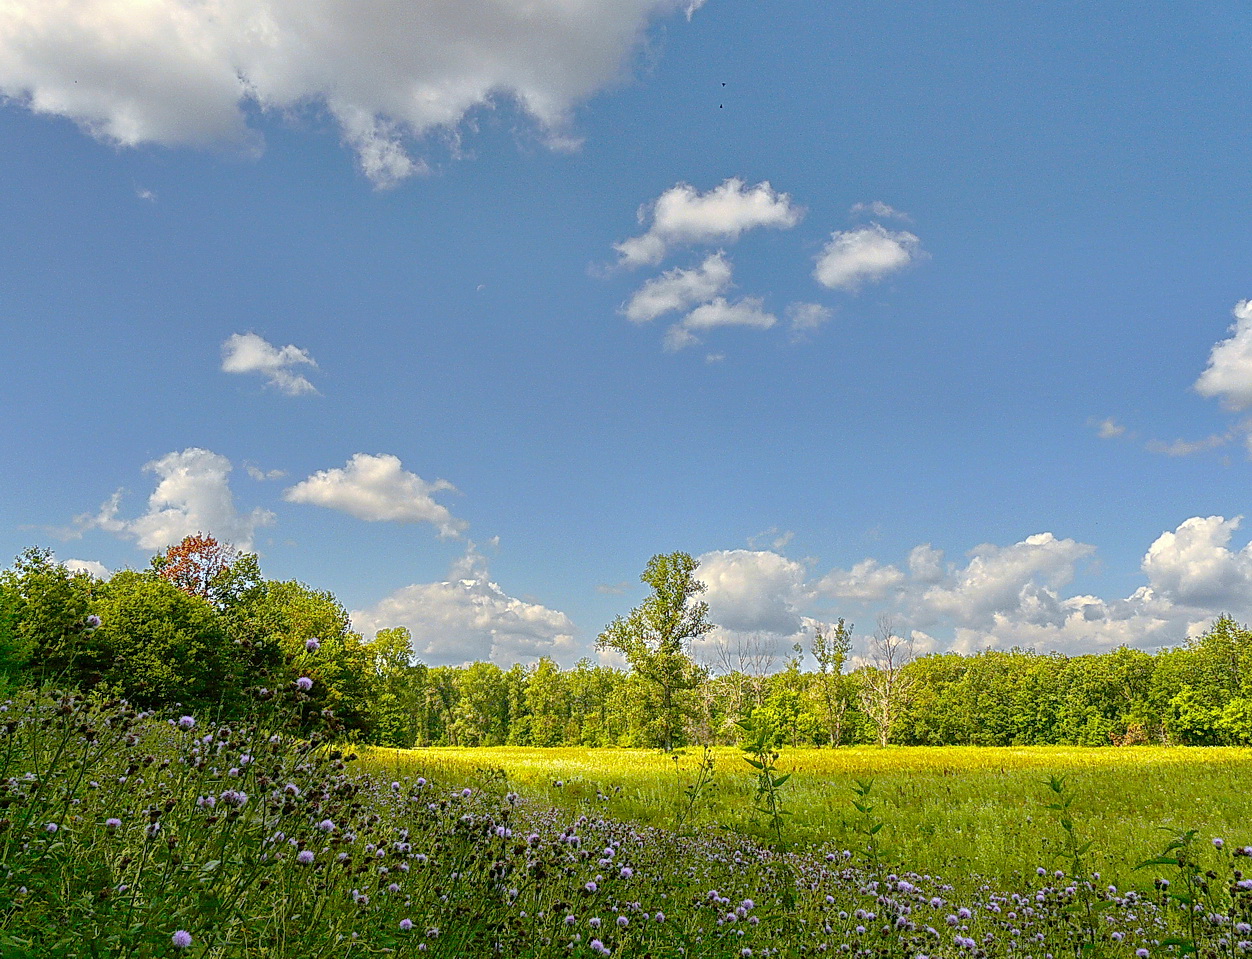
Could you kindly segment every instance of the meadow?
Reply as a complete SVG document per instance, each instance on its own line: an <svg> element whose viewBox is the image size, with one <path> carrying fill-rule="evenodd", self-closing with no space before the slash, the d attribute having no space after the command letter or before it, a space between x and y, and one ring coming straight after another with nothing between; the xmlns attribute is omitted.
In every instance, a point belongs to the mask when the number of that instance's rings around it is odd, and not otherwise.
<svg viewBox="0 0 1252 959"><path fill-rule="evenodd" d="M701 753L670 759L657 752L557 750L375 750L356 755L307 694L313 683L300 676L288 689L258 691L255 709L229 724L178 711L154 712L78 694L27 690L0 704L0 957L18 959L70 956L346 959L380 956L681 959L834 954L862 959L1225 956L1252 954L1252 887L1246 751L861 750L782 753L774 771L755 769L733 750L714 753L701 789ZM1182 831L1171 849L1157 832L1155 860L1129 887L1097 872L1131 862L1135 837L1169 818ZM775 785L779 829L773 832L757 787L764 771ZM1099 857L1114 849L1122 859L1113 867Z"/></svg>
<svg viewBox="0 0 1252 959"><path fill-rule="evenodd" d="M777 771L791 776L778 792L785 812L782 843L788 848L855 849L866 844L858 832L865 818L854 806L856 783L871 783L870 800L882 828L876 837L883 860L902 869L1006 881L1065 855L1067 834L1059 824L1049 779L1060 776L1073 800L1068 812L1080 841L1092 843L1087 857L1092 869L1120 885L1151 887L1153 877L1134 867L1158 853L1165 831L1198 830L1202 837L1252 837L1252 749L1168 747L887 747L862 746L838 749L782 749ZM764 842L772 837L767 823L754 811L755 775L740 749L712 749L713 780L691 801L703 754L690 748L668 756L657 750L499 747L462 749L442 747L420 750L365 749L362 761L373 769L469 782L503 780L534 801L572 812L586 812L662 828L732 832Z"/></svg>

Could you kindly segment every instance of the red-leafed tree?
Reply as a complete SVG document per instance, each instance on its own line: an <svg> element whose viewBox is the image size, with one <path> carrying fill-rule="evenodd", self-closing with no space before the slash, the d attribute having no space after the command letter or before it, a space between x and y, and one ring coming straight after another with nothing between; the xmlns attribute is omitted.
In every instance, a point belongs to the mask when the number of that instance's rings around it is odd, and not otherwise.
<svg viewBox="0 0 1252 959"><path fill-rule="evenodd" d="M199 532L187 536L180 542L154 558L153 565L159 575L186 593L209 600L213 595L213 587L240 557L234 545L220 542L210 535Z"/></svg>

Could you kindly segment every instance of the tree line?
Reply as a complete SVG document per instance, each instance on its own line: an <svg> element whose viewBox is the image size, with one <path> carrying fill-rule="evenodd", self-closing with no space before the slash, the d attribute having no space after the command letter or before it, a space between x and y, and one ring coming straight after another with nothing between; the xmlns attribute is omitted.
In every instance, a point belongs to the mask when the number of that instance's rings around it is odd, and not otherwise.
<svg viewBox="0 0 1252 959"><path fill-rule="evenodd" d="M347 612L332 594L294 581L266 581L256 558L199 533L155 557L147 569L120 571L106 581L63 567L48 550L28 549L0 577L0 686L45 682L71 684L147 706L178 704L224 718L245 713L264 690L310 678L309 710L330 710L350 735L362 741L396 747L503 745L673 747L696 743L731 744L762 734L778 745L844 746L856 743L1003 746L1017 745L1252 744L1252 632L1223 615L1204 634L1155 653L1124 647L1102 654L1067 656L1018 650L914 656L909 641L880 619L864 660L852 661L853 627L842 620L796 644L780 663L764 637L740 636L711 663L697 663L692 646L712 629L695 560L686 553L658 554L640 577L652 590L641 606L607 626L596 645L624 657L624 670L585 659L566 669L547 659L506 668L487 662L435 667L415 661L407 628L382 629L370 641L353 631Z"/></svg>

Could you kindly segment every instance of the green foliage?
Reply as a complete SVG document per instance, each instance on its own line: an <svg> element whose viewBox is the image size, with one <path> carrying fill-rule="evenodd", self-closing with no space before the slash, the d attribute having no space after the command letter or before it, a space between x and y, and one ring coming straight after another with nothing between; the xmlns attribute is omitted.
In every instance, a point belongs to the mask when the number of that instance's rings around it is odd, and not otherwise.
<svg viewBox="0 0 1252 959"><path fill-rule="evenodd" d="M715 628L707 621L708 605L696 598L707 587L693 577L699 563L687 553L677 552L652 556L640 579L653 590L642 604L625 617L617 617L597 639L597 649L620 652L634 671L655 687L658 694L657 715L659 722L656 744L668 751L680 743L688 704L682 694L696 687L703 678L702 672L691 659L690 643Z"/></svg>
<svg viewBox="0 0 1252 959"><path fill-rule="evenodd" d="M754 808L757 814L763 817L769 830L773 833L775 843L780 848L783 844L783 828L785 821L792 814L783 806L781 790L792 774L777 775L778 753L774 747L772 730L765 726L755 726L750 723L740 723L744 738L742 746L745 762L755 770L755 797Z"/></svg>

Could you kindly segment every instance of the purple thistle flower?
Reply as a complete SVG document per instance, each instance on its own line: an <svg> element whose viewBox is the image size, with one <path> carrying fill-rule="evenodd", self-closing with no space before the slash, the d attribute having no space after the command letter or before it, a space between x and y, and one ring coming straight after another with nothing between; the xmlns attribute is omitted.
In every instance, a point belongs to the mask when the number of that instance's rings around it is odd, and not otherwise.
<svg viewBox="0 0 1252 959"><path fill-rule="evenodd" d="M102 622L100 617L95 614L91 614L86 617L85 622L86 627L93 630L99 628Z"/></svg>
<svg viewBox="0 0 1252 959"><path fill-rule="evenodd" d="M311 638L305 641L305 649L310 652L315 652L319 650L321 645L319 640L315 638Z"/></svg>
<svg viewBox="0 0 1252 959"><path fill-rule="evenodd" d="M185 930L180 929L174 932L171 938L172 944L179 949L185 949L191 946L193 940L191 934Z"/></svg>
<svg viewBox="0 0 1252 959"><path fill-rule="evenodd" d="M59 827L57 823L53 822L48 822L45 826L45 830L50 834L54 834L58 831Z"/></svg>
<svg viewBox="0 0 1252 959"><path fill-rule="evenodd" d="M409 931L413 928L413 924L411 920L407 918L400 920L399 926L402 931Z"/></svg>
<svg viewBox="0 0 1252 959"><path fill-rule="evenodd" d="M313 863L315 859L315 856L313 852L309 850L301 850L296 857L299 863L303 865L309 865Z"/></svg>
<svg viewBox="0 0 1252 959"><path fill-rule="evenodd" d="M112 831L120 827L122 824L120 819L115 817L111 817L106 820L105 824L106 828Z"/></svg>
<svg viewBox="0 0 1252 959"><path fill-rule="evenodd" d="M189 715L183 715L178 721L178 726L183 729L190 729L194 727L196 723L195 718Z"/></svg>
<svg viewBox="0 0 1252 959"><path fill-rule="evenodd" d="M295 682L295 684L300 691L308 692L313 687L313 680L306 676L300 676Z"/></svg>

